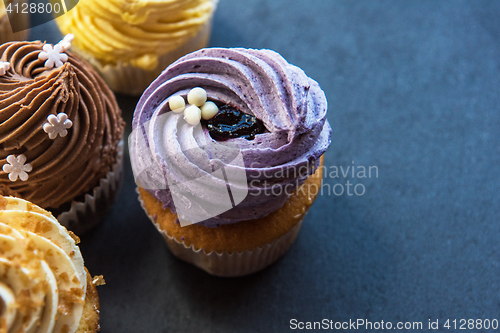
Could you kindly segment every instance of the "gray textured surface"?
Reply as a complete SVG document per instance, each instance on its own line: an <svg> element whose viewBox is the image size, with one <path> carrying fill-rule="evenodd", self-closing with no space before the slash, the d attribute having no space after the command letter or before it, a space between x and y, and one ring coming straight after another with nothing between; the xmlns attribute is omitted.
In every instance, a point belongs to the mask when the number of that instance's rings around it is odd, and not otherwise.
<svg viewBox="0 0 500 333"><path fill-rule="evenodd" d="M170 256L161 238L142 211L136 199L129 163L123 188L116 204L105 222L82 240L82 250L91 273L105 275L107 285L99 288L102 308L102 332L288 332L290 319L317 321L326 318L338 321L361 318L373 321L422 321L425 328L429 319L498 318L500 311L499 219L500 109L500 19L500 1L421 1L251 0L239 1L221 0L214 22L211 46L273 48L320 83L329 100L329 119L333 129L333 143L326 155L327 166L378 166L379 178L327 179L328 184L362 183L366 188L365 196L322 195L307 216L296 243L285 257L269 269L246 278L222 279L213 277ZM58 41L52 23L35 28L32 37ZM119 101L129 126L136 99L120 96Z"/></svg>

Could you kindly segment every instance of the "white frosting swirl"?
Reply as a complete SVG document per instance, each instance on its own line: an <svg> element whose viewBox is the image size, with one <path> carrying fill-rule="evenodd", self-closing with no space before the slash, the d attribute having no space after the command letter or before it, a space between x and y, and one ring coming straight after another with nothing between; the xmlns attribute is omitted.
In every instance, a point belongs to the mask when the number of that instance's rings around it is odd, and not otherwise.
<svg viewBox="0 0 500 333"><path fill-rule="evenodd" d="M48 212L25 200L9 197L0 197L0 332L23 332L27 333L76 332L82 315L86 291L86 275L82 256L74 240L65 228Z"/></svg>

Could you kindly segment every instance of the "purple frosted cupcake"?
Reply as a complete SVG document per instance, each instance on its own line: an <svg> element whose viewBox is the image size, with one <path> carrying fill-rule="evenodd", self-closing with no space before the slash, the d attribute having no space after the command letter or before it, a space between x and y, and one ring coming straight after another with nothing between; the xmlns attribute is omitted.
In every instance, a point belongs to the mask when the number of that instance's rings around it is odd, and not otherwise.
<svg viewBox="0 0 500 333"><path fill-rule="evenodd" d="M317 196L321 181L322 156L330 144L331 128L326 119L327 104L325 96L318 83L310 78L299 68L290 64L276 52L267 50L213 48L200 50L181 58L166 69L143 94L135 110L130 145L132 163L143 207L167 241L169 247L175 255L215 275L234 276L252 273L267 266L283 255L293 242L305 214Z"/></svg>

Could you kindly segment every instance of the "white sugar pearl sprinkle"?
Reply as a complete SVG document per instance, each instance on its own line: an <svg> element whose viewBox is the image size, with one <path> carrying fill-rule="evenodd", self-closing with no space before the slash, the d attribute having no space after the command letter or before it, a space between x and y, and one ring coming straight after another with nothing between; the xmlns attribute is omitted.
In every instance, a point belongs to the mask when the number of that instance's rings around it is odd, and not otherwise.
<svg viewBox="0 0 500 333"><path fill-rule="evenodd" d="M172 111L176 113L180 113L184 111L185 107L185 102L183 97L181 96L173 96L169 98L169 106Z"/></svg>
<svg viewBox="0 0 500 333"><path fill-rule="evenodd" d="M208 120L212 118L217 114L219 110L216 104L210 101L207 101L201 108L201 116L204 120Z"/></svg>
<svg viewBox="0 0 500 333"><path fill-rule="evenodd" d="M187 98L189 104L194 105L200 107L207 101L207 94L206 92L203 88L197 87L194 88L189 91Z"/></svg>
<svg viewBox="0 0 500 333"><path fill-rule="evenodd" d="M184 111L184 120L189 124L193 126L195 126L200 123L201 117L201 109L194 105L189 105Z"/></svg>

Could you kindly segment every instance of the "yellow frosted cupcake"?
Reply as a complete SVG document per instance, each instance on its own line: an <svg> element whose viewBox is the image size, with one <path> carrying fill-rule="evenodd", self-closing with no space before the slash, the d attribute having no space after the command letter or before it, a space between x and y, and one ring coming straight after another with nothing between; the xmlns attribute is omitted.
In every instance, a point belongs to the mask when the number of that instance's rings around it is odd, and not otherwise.
<svg viewBox="0 0 500 333"><path fill-rule="evenodd" d="M27 201L17 198L0 196L0 296L2 300L2 318L0 322L0 332L63 332L70 333L97 332L99 328L99 299L95 286L103 283L102 276L92 279L84 264L83 258L77 245L79 239L64 228L50 213Z"/></svg>
<svg viewBox="0 0 500 333"><path fill-rule="evenodd" d="M100 73L111 88L116 92L134 95L140 95L149 84L171 63L183 55L206 46L210 35L212 15L219 0L80 0L77 6L68 13L55 19L63 34L75 34L75 40L72 49L91 63Z"/></svg>

